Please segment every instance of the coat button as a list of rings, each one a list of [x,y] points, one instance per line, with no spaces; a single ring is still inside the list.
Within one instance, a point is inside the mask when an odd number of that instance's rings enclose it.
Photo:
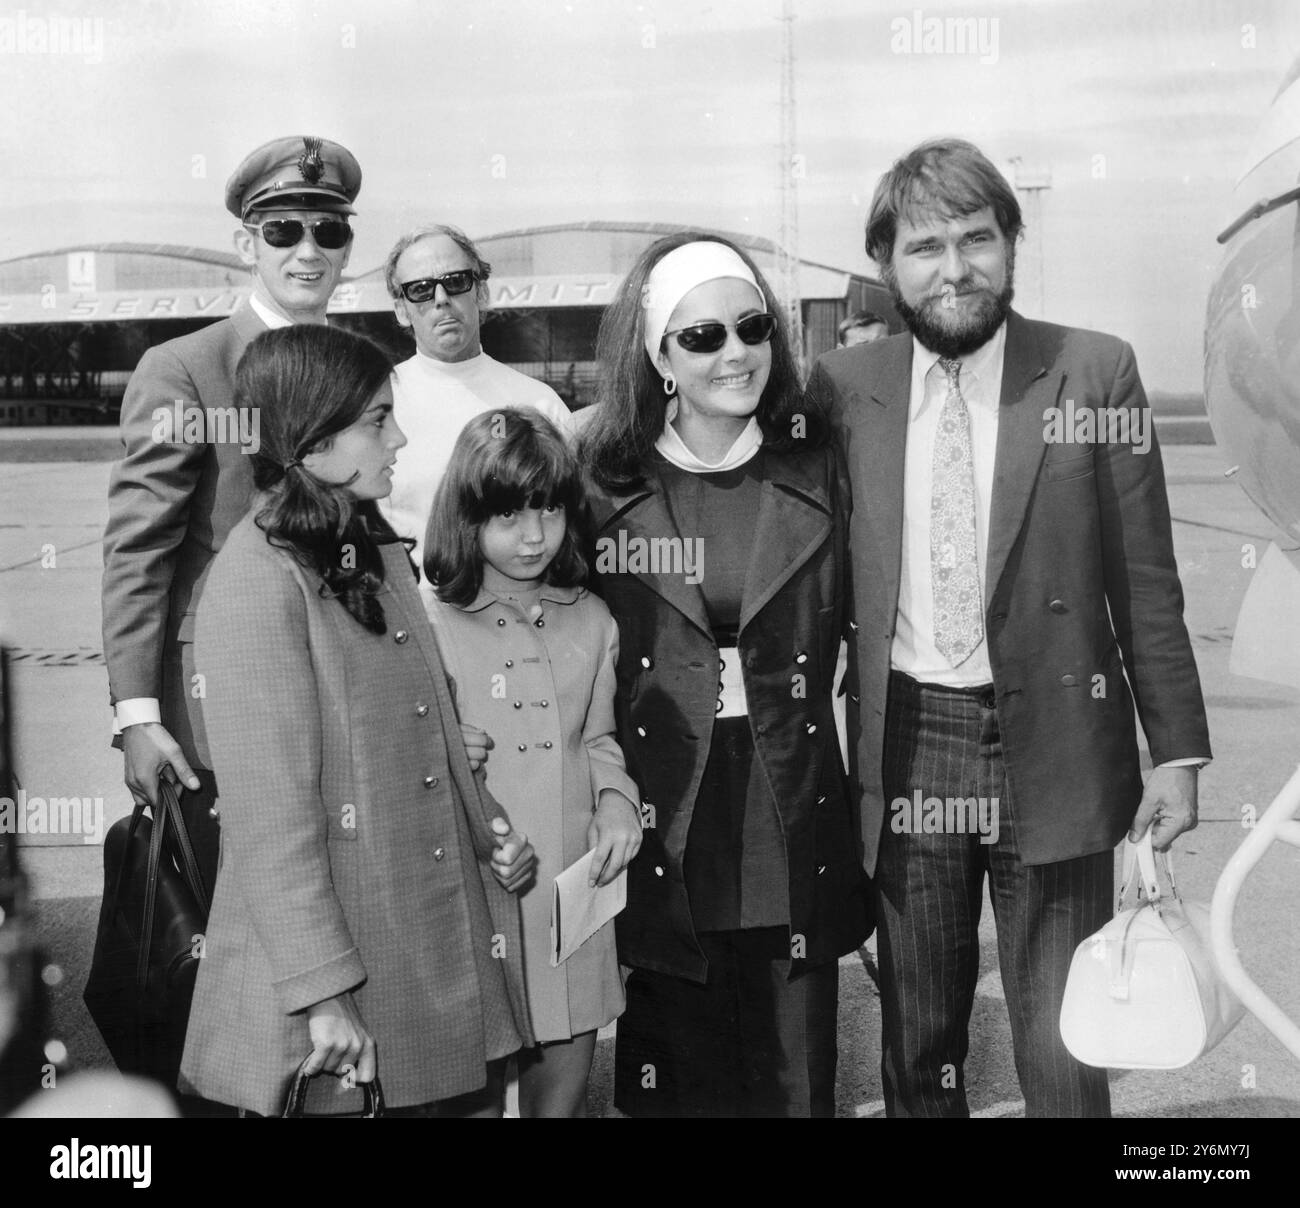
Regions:
[[[859,627],[856,621],[850,620],[849,625],[850,630],[855,633],[858,632]]]
[[[807,723],[806,730],[809,735],[811,735],[815,733],[817,729],[816,723]]]
[[[428,715],[429,711],[429,705],[420,702],[416,707],[415,712],[418,717],[424,717]]]
[[[647,656],[642,656],[640,661],[641,665],[644,669],[652,669],[654,665],[653,659]]]
[[[505,661],[505,667],[508,669],[512,668],[514,664],[513,660],[509,659]]]
[[[527,745],[522,743],[518,745],[518,751],[522,753],[527,751]]]
[[[1061,683],[1066,686],[1075,686],[1077,683],[1077,678],[1072,674],[1066,674],[1061,676]]]
[[[549,700],[544,699],[539,702],[540,703],[540,707],[545,708],[549,707]]]
[[[403,630],[399,630],[394,633],[394,641],[398,644],[403,644],[408,641],[409,635],[407,631]]]
[[[1048,605],[1049,609],[1055,613],[1062,614],[1068,611],[1066,604],[1061,599],[1054,599]]]
[[[505,618],[497,618],[497,625],[500,627],[504,627],[506,623]]]
[[[215,820],[220,820],[220,810],[214,805],[208,808],[208,813],[209,817]]]
[[[795,654],[794,662],[801,665],[807,662],[808,656],[806,652],[802,651]]]
[[[541,628],[545,628],[545,623],[544,618],[539,617],[534,623],[536,627]]]
[[[522,708],[522,701],[516,699],[513,703],[513,707],[516,709]]]
[[[637,735],[643,738],[646,737],[647,733],[646,729],[642,726],[638,726],[636,729]]]
[[[437,786],[439,782],[437,777],[431,776],[426,776],[423,780],[423,784],[426,789],[431,789]]]
[[[552,749],[553,745],[552,741],[548,740],[542,744],[545,749]]]
[[[435,849],[434,853],[433,853],[435,861],[442,861],[445,855],[445,850],[441,847]]]
[[[656,866],[654,870],[656,877],[663,877],[665,871],[662,866]]]
[[[818,866],[817,873],[818,875],[822,875],[825,873],[827,866],[823,864]]]

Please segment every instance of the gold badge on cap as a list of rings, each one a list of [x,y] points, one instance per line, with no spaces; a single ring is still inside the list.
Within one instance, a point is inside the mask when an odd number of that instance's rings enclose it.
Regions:
[[[313,185],[319,182],[323,174],[325,167],[321,154],[321,139],[305,136],[303,140],[305,148],[303,155],[299,159],[297,165],[303,181]]]

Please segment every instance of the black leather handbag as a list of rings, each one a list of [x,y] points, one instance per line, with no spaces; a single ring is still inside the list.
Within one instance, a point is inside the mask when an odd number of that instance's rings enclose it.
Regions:
[[[316,1075],[307,1075],[304,1071],[310,1056],[303,1061],[296,1073],[287,1098],[283,1118],[307,1118],[306,1104],[309,1085]],[[382,1088],[377,1074],[372,1082],[358,1082],[355,1087],[363,1093],[363,1107],[359,1118],[382,1118],[385,1110]]]
[[[193,991],[209,912],[209,899],[174,787],[163,779],[159,786],[159,805],[151,822],[142,803],[108,830],[104,846],[105,891],[89,978],[82,997],[120,1070],[149,1077],[176,1088]]]

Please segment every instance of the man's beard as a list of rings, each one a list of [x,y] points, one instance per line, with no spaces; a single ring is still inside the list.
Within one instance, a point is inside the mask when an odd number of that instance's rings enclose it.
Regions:
[[[1005,320],[1013,298],[1014,257],[1012,249],[1008,246],[1005,284],[999,295],[983,289],[979,305],[962,317],[954,307],[950,312],[952,317],[961,319],[958,326],[950,326],[935,316],[945,310],[943,296],[927,298],[915,308],[903,300],[892,265],[887,264],[882,267],[882,280],[889,290],[896,309],[909,330],[924,347],[946,358],[960,358],[973,353],[990,339]],[[964,281],[953,284],[953,289],[958,295],[968,291],[974,282]]]

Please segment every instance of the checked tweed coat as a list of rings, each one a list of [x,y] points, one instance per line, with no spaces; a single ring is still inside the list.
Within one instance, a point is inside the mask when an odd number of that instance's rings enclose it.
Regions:
[[[213,563],[198,615],[196,663],[206,680],[205,721],[222,790],[222,858],[182,1063],[182,1088],[263,1114],[279,1114],[294,1070],[311,1049],[305,1007],[351,989],[377,1044],[379,1073],[389,1105],[401,1107],[470,1092],[486,1084],[485,1064],[532,1040],[523,994],[518,902],[497,885],[485,863],[492,849],[490,822],[501,811],[470,772],[443,667],[402,545],[384,548],[386,634],[374,635],[319,591],[320,581],[254,526],[257,500]]]

